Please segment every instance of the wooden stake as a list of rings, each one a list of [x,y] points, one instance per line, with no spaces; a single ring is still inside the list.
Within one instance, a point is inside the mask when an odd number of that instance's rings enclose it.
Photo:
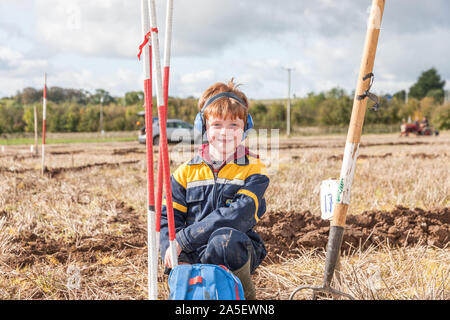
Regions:
[[[331,226],[345,226],[346,216],[350,202],[350,195],[359,148],[367,102],[367,97],[360,99],[359,96],[363,95],[369,88],[371,81],[371,77],[365,77],[372,73],[380,29],[381,21],[384,9],[385,0],[373,0],[369,19],[364,48],[354,100],[344,154],[343,163],[340,175],[337,202],[334,209]]]
[[[38,154],[38,124],[37,113],[37,109],[36,105],[33,106],[34,110],[34,127],[35,139],[34,152],[37,157]]]

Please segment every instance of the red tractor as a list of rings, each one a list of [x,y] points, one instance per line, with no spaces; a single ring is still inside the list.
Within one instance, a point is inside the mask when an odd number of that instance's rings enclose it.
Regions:
[[[420,135],[430,136],[434,134],[435,136],[439,135],[439,131],[433,129],[425,118],[422,122],[416,121],[412,123],[408,123],[404,122],[401,126],[401,131],[400,136],[407,136],[410,134],[414,134],[415,136]]]

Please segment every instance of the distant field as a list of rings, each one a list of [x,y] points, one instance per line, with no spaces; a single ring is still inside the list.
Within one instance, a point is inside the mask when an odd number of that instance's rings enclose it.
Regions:
[[[82,143],[117,142],[137,141],[139,131],[118,131],[116,132],[106,132],[102,136],[99,132],[55,133],[50,132],[46,134],[46,144]],[[346,135],[348,127],[340,127],[336,126],[322,127],[314,126],[316,127],[296,127],[291,129],[291,137],[312,136]],[[34,133],[19,133],[17,134],[4,134],[0,135],[0,145],[29,145],[34,144]],[[390,134],[399,132],[399,125],[380,125],[371,124],[364,126],[364,134]],[[269,137],[271,132],[277,132],[280,137],[286,137],[286,133],[284,129],[267,129]],[[39,145],[41,142],[42,138],[39,134]]]
[[[86,143],[109,142],[116,142],[137,141],[138,131],[124,131],[120,132],[107,132],[103,135],[97,132],[93,133],[46,133],[46,144],[55,144],[78,143]],[[31,145],[35,143],[34,134],[24,133],[26,134],[16,134],[0,135],[0,145]],[[40,145],[43,139],[40,135],[38,142]]]

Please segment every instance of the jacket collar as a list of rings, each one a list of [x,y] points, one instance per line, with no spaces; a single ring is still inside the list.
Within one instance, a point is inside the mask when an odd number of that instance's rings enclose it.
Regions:
[[[236,150],[234,154],[228,158],[225,164],[232,161],[238,165],[248,165],[249,163],[248,154],[259,159],[259,155],[253,153],[246,147],[242,145],[239,145]],[[200,145],[198,149],[198,153],[194,157],[187,165],[200,164],[205,161],[208,165],[211,163],[209,152],[209,143]]]

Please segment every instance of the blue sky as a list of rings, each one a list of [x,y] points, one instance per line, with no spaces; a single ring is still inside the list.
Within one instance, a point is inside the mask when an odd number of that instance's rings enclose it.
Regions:
[[[179,97],[198,96],[211,84],[218,81],[227,81],[233,76],[250,99],[265,99],[285,97],[287,93],[287,74],[282,67],[296,68],[292,74],[292,93],[298,96],[340,87],[350,92],[354,89],[363,47],[370,0],[286,0],[277,2],[264,0],[231,1],[215,0],[174,0],[173,47],[171,65],[170,95]],[[67,0],[0,0],[0,97],[11,95],[28,86],[42,88],[43,73],[48,72],[48,85],[84,89],[93,92],[100,87],[119,97],[126,92],[143,89],[142,66],[136,58],[138,45],[142,42],[139,0]],[[374,91],[378,93],[392,93],[411,86],[422,71],[435,66],[444,80],[450,81],[450,18],[450,0],[387,0],[374,70],[375,76]],[[162,50],[164,35],[165,1],[157,1],[158,24]]]

